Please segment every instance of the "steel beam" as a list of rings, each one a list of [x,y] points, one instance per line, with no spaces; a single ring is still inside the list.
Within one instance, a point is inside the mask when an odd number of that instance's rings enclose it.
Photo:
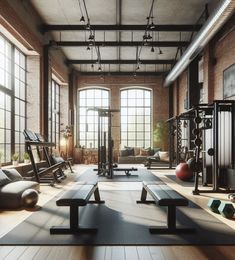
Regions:
[[[115,47],[119,46],[124,47],[143,46],[158,47],[185,47],[189,45],[189,41],[150,41],[146,42],[140,41],[100,41],[93,43],[95,42],[83,41],[51,41],[50,44],[51,47],[55,46],[55,47],[59,46],[64,47],[82,47],[90,45],[94,45],[101,47]]]
[[[140,64],[174,64],[175,62],[174,60],[168,59],[156,59],[154,60],[141,60]],[[103,64],[135,64],[138,62],[135,60],[103,60],[101,59],[100,63]],[[66,63],[69,64],[96,64],[97,62],[97,60],[67,60]]]
[[[126,72],[122,71],[117,71],[115,72],[79,72],[81,76],[114,76],[131,76],[135,77],[142,76],[164,76],[170,71],[156,72],[138,72],[134,73],[133,71],[129,72],[131,71]]]
[[[145,31],[146,29],[146,25],[91,25],[90,28],[91,30],[100,31]],[[199,31],[202,25],[186,24],[174,24],[176,25],[170,24],[158,24],[157,26],[156,24],[154,29],[151,30],[156,31],[181,31],[179,32],[188,31],[190,32],[195,31]],[[84,25],[66,25],[56,24],[52,25],[46,24],[42,24],[41,27],[41,31],[44,33],[50,31],[82,31],[87,30],[86,26]]]

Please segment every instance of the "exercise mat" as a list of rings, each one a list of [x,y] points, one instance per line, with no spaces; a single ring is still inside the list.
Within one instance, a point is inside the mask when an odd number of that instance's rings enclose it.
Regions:
[[[105,200],[105,204],[96,205],[90,204],[80,209],[80,225],[87,226],[98,227],[98,232],[91,234],[61,235],[50,235],[49,230],[51,226],[57,226],[68,225],[69,211],[69,207],[57,207],[55,203],[56,197],[50,201],[38,211],[33,213],[24,221],[3,237],[0,241],[0,245],[235,245],[235,231],[196,205],[191,202],[189,207],[180,207],[177,211],[177,224],[195,228],[196,232],[192,234],[169,235],[163,234],[153,235],[149,233],[148,227],[151,225],[166,225],[166,210],[154,205],[136,204],[136,200],[140,199],[141,191],[100,190],[101,198]]]
[[[98,177],[97,172],[94,168],[89,168],[80,176],[75,180],[78,181],[90,181],[109,182],[133,182],[152,181],[158,181],[159,179],[158,177],[153,174],[148,170],[143,168],[137,168],[137,171],[131,171],[130,174],[132,175],[128,176],[126,175],[124,170],[122,171],[114,171],[113,178],[111,179],[105,176],[99,175]],[[123,166],[119,168],[121,169],[130,168],[132,167],[127,167]]]

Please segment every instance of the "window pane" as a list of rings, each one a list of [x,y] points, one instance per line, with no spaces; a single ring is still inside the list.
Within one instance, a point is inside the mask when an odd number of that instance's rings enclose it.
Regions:
[[[79,113],[78,118],[79,124],[78,131],[78,142],[81,146],[85,146],[87,148],[97,148],[98,144],[97,142],[98,128],[98,115],[97,111],[93,111],[91,110],[87,111],[87,109],[95,106],[98,107],[102,107],[109,108],[109,101],[108,96],[109,98],[108,90],[94,88],[92,89],[80,90],[78,97]],[[108,126],[107,125],[107,118],[103,119],[103,131],[107,131]]]
[[[150,122],[151,115],[151,104],[150,100],[151,96],[151,91],[143,89],[137,88],[139,89],[130,89],[122,90],[121,93],[121,142],[122,146],[126,145],[129,146],[148,147],[151,142],[151,120]]]

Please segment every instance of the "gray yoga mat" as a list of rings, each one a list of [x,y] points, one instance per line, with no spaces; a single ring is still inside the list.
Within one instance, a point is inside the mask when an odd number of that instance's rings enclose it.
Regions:
[[[177,218],[178,224],[196,228],[196,232],[192,234],[168,235],[150,235],[148,228],[149,225],[166,225],[166,209],[160,208],[153,204],[150,205],[136,204],[136,200],[140,199],[140,191],[101,190],[101,198],[107,203],[100,205],[90,204],[80,209],[80,224],[88,226],[98,227],[98,232],[94,234],[60,235],[50,235],[49,230],[51,226],[56,225],[62,226],[68,224],[69,212],[69,207],[57,207],[55,203],[56,197],[50,201],[38,211],[34,213],[0,240],[0,245],[221,245],[235,245],[235,231],[224,224],[193,203],[188,207],[180,207],[177,211]]]

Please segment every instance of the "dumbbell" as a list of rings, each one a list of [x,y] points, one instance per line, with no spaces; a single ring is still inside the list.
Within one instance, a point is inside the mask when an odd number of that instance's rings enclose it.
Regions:
[[[208,203],[207,205],[210,209],[212,212],[221,214],[223,217],[228,218],[232,218],[235,212],[235,209],[232,203],[222,201],[218,199],[211,198]]]

